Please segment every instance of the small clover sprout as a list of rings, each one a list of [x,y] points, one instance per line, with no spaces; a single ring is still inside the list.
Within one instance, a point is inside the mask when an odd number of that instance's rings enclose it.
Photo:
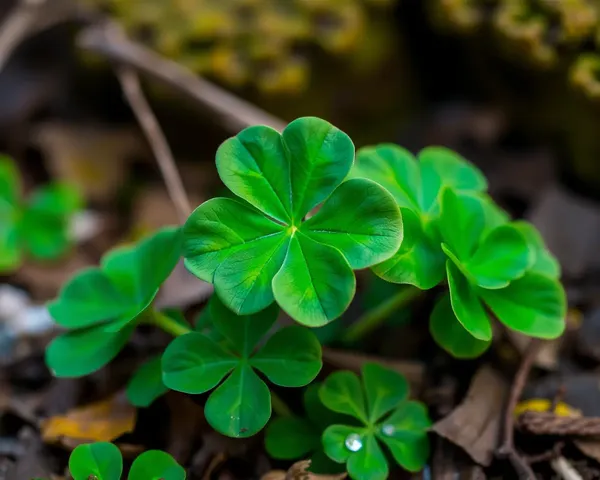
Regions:
[[[103,442],[79,445],[73,451],[69,459],[69,471],[74,480],[121,480],[123,467],[123,459],[120,451],[114,444]],[[186,472],[171,456],[164,452],[156,450],[151,450],[143,453],[135,459],[127,476],[127,480],[185,480]]]
[[[485,193],[487,183],[479,170],[461,157],[445,148],[433,147],[424,149],[416,160],[407,150],[388,144],[360,149],[353,172],[352,177],[366,177],[378,182],[392,193],[401,209],[404,225],[404,239],[395,256],[371,268],[374,273],[389,282],[413,285],[421,289],[430,289],[447,278],[450,294],[442,296],[434,307],[430,321],[430,330],[437,343],[456,357],[470,358],[482,354],[491,343],[492,329],[486,306],[503,323],[510,328],[534,337],[555,338],[563,332],[566,306],[564,290],[558,280],[560,269],[535,228],[524,221],[511,222],[508,216]]]
[[[22,197],[20,178],[15,164],[8,157],[0,156],[0,272],[5,273],[17,269],[26,255],[38,260],[48,260],[56,258],[65,253],[71,245],[69,230],[71,217],[82,207],[82,200],[76,190],[64,184],[50,184],[37,190],[25,201]]]
[[[283,328],[277,331],[255,352],[255,347],[276,321],[279,310],[275,304],[256,314],[245,316],[237,316],[215,297],[210,303],[210,315],[214,326],[224,338],[225,342],[218,342],[208,336],[198,332],[192,332],[177,338],[167,347],[162,359],[163,381],[170,389],[192,394],[201,394],[216,388],[209,396],[205,408],[206,419],[216,431],[232,437],[249,437],[261,430],[271,417],[271,397],[268,387],[258,376],[255,369],[261,372],[274,384],[285,387],[301,387],[311,382],[321,370],[321,347],[316,337],[309,329],[296,325]]]
[[[403,376],[376,363],[365,363],[362,368],[362,385],[357,375],[349,371],[339,371],[330,375],[319,390],[320,399],[326,407],[341,414],[352,416],[360,422],[360,426],[344,424],[331,425],[323,432],[322,439],[325,452],[331,459],[339,463],[345,463],[350,477],[356,480],[382,480],[388,478],[389,468],[387,459],[381,448],[381,442],[385,445],[397,463],[407,470],[416,472],[422,469],[429,455],[429,445],[427,433],[431,423],[424,405],[418,402],[408,400],[408,384]]]
[[[305,391],[303,400],[306,417],[292,416],[280,416],[272,420],[266,430],[265,439],[265,446],[268,453],[273,458],[285,460],[294,460],[305,458],[311,453],[311,460],[310,471],[317,473],[340,473],[340,466],[328,458],[324,453],[321,438],[323,431],[332,424],[352,421],[352,417],[345,416],[334,412],[326,408],[321,401],[318,394],[321,384],[317,382],[310,385]]]
[[[135,326],[149,308],[161,284],[170,274],[181,256],[181,236],[179,228],[165,228],[135,245],[116,249],[104,255],[100,266],[79,271],[62,289],[58,298],[49,305],[49,311],[56,323],[68,329],[48,346],[46,353],[46,362],[55,375],[61,377],[74,377],[86,375],[100,369],[116,356],[127,342]]]
[[[374,182],[364,179],[345,180],[354,162],[354,146],[349,137],[326,121],[316,118],[300,118],[290,123],[281,134],[266,126],[250,127],[222,144],[216,155],[217,170],[223,182],[238,198],[214,198],[199,206],[188,219],[184,227],[184,255],[187,267],[195,276],[214,284],[217,295],[228,308],[243,316],[259,312],[275,301],[297,322],[313,327],[323,325],[343,314],[354,295],[356,281],[352,270],[368,267],[387,259],[396,252],[402,240],[402,221],[398,207],[389,193]],[[306,216],[321,203],[321,209],[306,221]]]

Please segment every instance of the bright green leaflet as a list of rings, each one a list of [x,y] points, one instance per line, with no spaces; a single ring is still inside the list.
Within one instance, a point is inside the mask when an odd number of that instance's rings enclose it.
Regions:
[[[400,208],[405,226],[405,237],[400,247],[391,258],[373,267],[374,273],[389,282],[413,285],[421,289],[430,289],[443,280],[445,259],[439,245],[439,236],[436,223],[439,212],[439,194],[445,186],[459,191],[470,192],[483,192],[488,187],[485,179],[479,170],[464,159],[450,150],[439,147],[430,147],[422,150],[416,159],[408,150],[392,144],[383,144],[373,147],[364,147],[357,152],[357,161],[351,172],[352,178],[368,178],[385,187],[394,197]]]
[[[128,383],[126,390],[126,394],[128,399],[133,406],[140,407],[148,407],[159,397],[168,391],[162,380],[161,356],[159,355],[145,362],[135,373]]]
[[[179,228],[164,228],[133,246],[115,249],[104,256],[100,267],[82,270],[63,286],[58,298],[49,305],[49,311],[56,322],[65,328],[76,329],[102,324],[105,330],[114,332],[120,330],[136,319],[150,304],[156,295],[159,287],[167,278],[180,258],[181,248],[181,233]]]
[[[128,480],[185,480],[186,476],[185,470],[168,454],[162,451],[156,450],[151,450],[143,453],[135,459],[132,465],[128,476]]]
[[[56,377],[79,377],[87,375],[96,371],[103,367],[115,358],[128,341],[134,328],[133,324],[117,332],[106,332],[103,325],[95,326],[66,332],[54,339],[47,348],[45,354],[45,360],[48,367]]]
[[[354,146],[348,136],[324,120],[307,116],[291,122],[281,134],[266,126],[250,127],[223,143],[216,153],[216,165],[222,181],[240,199],[216,198],[201,204],[190,216],[184,227],[184,254],[186,267],[198,277],[214,284],[216,294],[227,307],[242,316],[261,311],[275,301],[297,322],[310,326],[321,326],[340,316],[347,308],[354,294],[355,284],[353,269],[368,267],[385,260],[399,249],[403,233],[401,214],[392,196],[376,183],[363,179],[344,181],[353,164]],[[322,202],[320,210],[305,222],[305,216]]]
[[[274,333],[263,346],[256,347],[275,322],[279,311],[276,305],[254,315],[238,316],[228,309],[214,296],[210,302],[210,317],[215,327],[227,342],[227,348],[210,337],[198,332],[192,332],[177,338],[168,346],[162,358],[163,382],[169,388],[186,393],[197,394],[204,393],[217,387],[210,395],[205,406],[205,415],[212,427],[220,433],[233,437],[249,437],[261,430],[271,417],[271,399],[268,387],[258,376],[254,369],[260,370],[273,384],[289,387],[299,387],[310,383],[321,370],[321,347],[315,335],[307,329],[299,326],[285,327]]]
[[[317,396],[321,383],[313,383],[306,388],[303,398],[303,403],[306,417],[290,416],[276,417],[269,424],[265,433],[265,447],[270,456],[277,459],[293,460],[307,457],[310,453],[311,462],[310,471],[317,473],[341,473],[341,467],[324,455],[321,440],[321,435],[325,428],[334,423],[351,419],[335,413],[325,407]]]
[[[336,412],[353,416],[362,423],[360,427],[340,424],[328,426],[321,437],[326,455],[338,463],[346,463],[349,475],[353,480],[386,479],[389,471],[388,462],[382,450],[380,442],[387,445],[396,463],[410,471],[418,471],[424,466],[429,454],[427,432],[431,424],[424,406],[418,402],[408,401],[408,386],[406,380],[400,374],[375,363],[365,363],[362,368],[362,386],[359,379],[354,373],[342,371],[331,374],[325,381],[319,391],[320,399],[326,407]]]
[[[68,234],[70,219],[82,206],[82,199],[76,190],[66,185],[58,184],[47,185],[35,191],[27,201],[21,198],[20,178],[14,162],[5,156],[0,156],[0,272],[9,272],[17,268],[27,254],[38,260],[49,260],[59,257],[71,247],[71,241]]]
[[[559,279],[561,271],[560,265],[554,256],[549,252],[539,231],[530,223],[523,221],[516,221],[514,224],[526,238],[530,247],[534,254],[535,258],[530,271],[546,275],[552,278]]]
[[[491,344],[491,340],[479,340],[468,332],[461,324],[456,317],[452,308],[449,294],[445,294],[437,301],[430,318],[430,332],[436,343],[449,353],[455,357],[463,359],[476,358],[487,350]]]
[[[118,448],[114,444],[103,442],[79,445],[73,451],[69,459],[69,470],[74,480],[88,480],[94,477],[98,480],[120,480],[123,467],[123,463],[121,454]]]

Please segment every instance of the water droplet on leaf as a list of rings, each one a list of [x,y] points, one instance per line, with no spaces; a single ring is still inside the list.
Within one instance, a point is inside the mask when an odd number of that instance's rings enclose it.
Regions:
[[[395,433],[395,428],[393,425],[387,424],[388,425],[383,425],[382,429],[381,429],[384,435],[391,436]]]
[[[345,445],[349,450],[354,452],[359,451],[362,447],[363,446],[362,441],[360,435],[354,433],[349,435],[348,435],[345,441]]]

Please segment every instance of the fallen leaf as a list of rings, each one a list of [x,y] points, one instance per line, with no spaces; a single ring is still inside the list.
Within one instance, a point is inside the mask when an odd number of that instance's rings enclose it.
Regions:
[[[69,447],[73,447],[79,444],[89,442],[111,442],[126,433],[133,431],[136,420],[136,409],[128,403],[124,394],[120,393],[105,400],[71,410],[63,415],[53,416],[41,422],[42,439],[47,443],[59,443]]]
[[[519,402],[516,407],[514,413],[515,417],[518,417],[526,411],[547,412],[553,408],[553,413],[558,416],[565,417],[582,417],[582,412],[563,402],[557,402],[555,406],[552,401],[548,399],[538,398],[533,398]]]
[[[294,463],[288,471],[282,470],[274,470],[262,476],[260,480],[341,480],[347,477],[346,473],[331,475],[315,474],[307,470],[310,466],[310,460],[304,460]]]
[[[503,408],[509,388],[508,382],[489,366],[483,365],[476,373],[465,398],[450,414],[433,425],[432,430],[461,448],[477,463],[484,466],[490,466],[499,438]]]
[[[323,361],[339,369],[347,369],[359,373],[362,365],[366,362],[377,362],[404,375],[411,386],[411,395],[418,396],[423,384],[424,366],[421,362],[415,361],[408,361],[392,359],[373,355],[366,355],[358,352],[350,351],[344,351],[325,347],[323,350]]]
[[[590,458],[594,459],[595,461],[600,462],[600,439],[596,438],[586,438],[584,439],[577,439],[573,440],[573,444],[585,455]]]

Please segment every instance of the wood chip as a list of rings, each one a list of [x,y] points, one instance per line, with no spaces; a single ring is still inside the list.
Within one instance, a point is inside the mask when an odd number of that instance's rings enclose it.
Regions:
[[[341,480],[347,477],[346,473],[331,475],[316,474],[306,471],[310,466],[310,460],[303,460],[293,464],[289,470],[274,470],[262,476],[260,480]]]
[[[468,392],[462,403],[451,412],[448,416],[434,424],[432,430],[461,448],[477,463],[486,467],[491,464],[498,441],[501,427],[502,412],[509,389],[508,382],[490,367],[484,365],[475,374]]]

